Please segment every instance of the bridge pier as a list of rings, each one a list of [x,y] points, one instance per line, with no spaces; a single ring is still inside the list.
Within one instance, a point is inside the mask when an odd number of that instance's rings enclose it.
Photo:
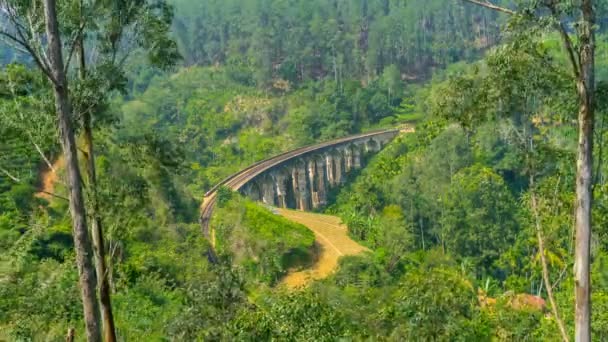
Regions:
[[[335,180],[334,184],[342,184],[344,181],[344,167],[343,162],[344,160],[341,152],[337,150],[337,152],[334,159],[335,163]]]
[[[361,158],[360,147],[358,146],[354,146],[353,157],[353,165],[354,169],[358,169],[361,168]]]
[[[383,148],[385,143],[388,140],[384,140],[387,138],[380,136],[376,137],[372,137],[371,139],[376,143],[376,150],[379,151]]]
[[[335,181],[334,174],[335,173],[334,168],[334,158],[332,154],[330,153],[326,153],[325,156],[325,160],[326,170],[327,180],[329,184],[329,186],[333,186],[335,185]]]
[[[344,149],[345,168],[345,172],[348,173],[352,169],[353,165],[353,152],[351,148],[351,146],[346,146]]]
[[[325,175],[325,158],[320,158],[315,157],[308,161],[309,184],[310,184],[309,191],[310,189],[312,207],[316,209],[326,204]]]
[[[376,152],[378,149],[377,147],[378,145],[376,141],[374,139],[370,138],[370,139],[365,141],[365,147],[366,153]]]
[[[273,174],[273,179],[275,180],[277,193],[277,205],[282,208],[287,208],[287,188],[286,184],[287,176],[280,172],[278,172]]]
[[[323,206],[327,203],[326,194],[326,178],[325,173],[326,167],[324,158],[320,158],[316,160],[317,175],[318,173],[317,184],[317,193],[319,206]]]
[[[307,184],[306,169],[304,165],[299,165],[292,168],[292,183],[295,196],[296,200],[296,209],[306,211],[310,209],[310,195]]]
[[[309,189],[310,191],[312,208],[318,208],[319,206],[319,201],[317,189],[317,184],[316,180],[317,180],[315,159],[313,158],[307,161],[308,167],[308,172],[310,188]]]
[[[275,183],[273,177],[269,175],[269,176],[265,178],[262,182],[261,186],[262,190],[262,200],[265,204],[269,205],[274,206],[276,205],[275,200]]]

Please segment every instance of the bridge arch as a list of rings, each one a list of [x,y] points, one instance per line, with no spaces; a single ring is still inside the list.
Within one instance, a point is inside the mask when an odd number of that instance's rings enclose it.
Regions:
[[[365,160],[364,156],[378,151],[398,134],[400,130],[392,129],[369,132],[296,149],[256,163],[245,169],[228,177],[206,193],[201,208],[200,222],[204,233],[209,237],[209,222],[215,202],[216,192],[219,186],[226,186],[235,191],[239,191],[254,200],[263,202],[269,205],[296,209],[304,211],[319,208],[326,204],[328,190],[343,183],[347,173],[362,167]]]

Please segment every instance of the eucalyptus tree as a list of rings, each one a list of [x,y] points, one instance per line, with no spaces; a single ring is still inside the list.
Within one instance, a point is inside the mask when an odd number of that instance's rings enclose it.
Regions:
[[[559,121],[577,105],[572,99],[574,92],[569,86],[567,75],[561,69],[552,67],[552,57],[537,35],[527,34],[523,37],[517,32],[506,44],[492,51],[483,62],[473,66],[468,72],[451,78],[433,91],[431,107],[436,114],[455,119],[470,130],[474,130],[485,121],[498,121],[501,139],[513,147],[522,163],[521,170],[528,180],[529,199],[538,245],[538,253],[542,268],[542,278],[553,313],[563,339],[568,340],[568,335],[557,306],[545,256],[546,251],[544,233],[539,212],[538,179],[554,172],[554,156],[563,147],[550,145],[548,127],[542,123]]]
[[[0,0],[0,36],[17,50],[29,55],[37,67],[48,79],[53,89],[59,134],[67,169],[70,206],[74,232],[74,242],[79,270],[87,338],[94,341],[100,339],[99,315],[95,291],[97,278],[100,284],[99,292],[105,331],[104,337],[108,342],[116,339],[111,307],[108,274],[105,264],[102,228],[98,208],[93,140],[93,119],[102,123],[107,99],[112,91],[123,90],[126,82],[123,67],[129,56],[129,51],[145,49],[151,63],[163,67],[171,66],[178,57],[176,45],[169,37],[169,27],[172,17],[171,7],[163,1],[134,0],[130,1],[70,1],[38,0],[32,1]],[[90,205],[89,211],[96,258],[96,277],[92,268],[92,250],[87,229],[87,215],[75,136],[79,118],[84,134],[86,163],[88,172]],[[79,79],[72,79],[74,86],[68,87],[68,79],[77,68]],[[78,58],[78,67],[71,67],[75,54]],[[85,51],[90,51],[94,57],[85,55]]]
[[[578,129],[575,223],[574,281],[575,289],[575,341],[590,341],[591,306],[590,297],[590,252],[592,223],[591,218],[593,174],[593,150],[595,101],[595,55],[596,5],[600,5],[602,1],[586,0],[575,1],[559,0],[527,0],[519,2],[516,10],[500,6],[487,0],[463,0],[471,3],[513,16],[511,27],[521,30],[540,28],[550,28],[560,37],[571,75],[571,84],[578,96]]]
[[[77,60],[78,78],[74,97],[77,101],[74,109],[76,117],[80,118],[83,135],[90,203],[88,210],[91,223],[91,230],[96,261],[96,271],[99,284],[99,297],[104,328],[104,338],[107,342],[116,340],[115,330],[110,296],[109,271],[106,265],[105,247],[98,191],[95,158],[93,123],[95,119],[99,127],[113,120],[107,112],[107,100],[112,92],[124,92],[126,81],[124,66],[134,50],[144,49],[151,63],[162,68],[172,66],[178,58],[176,44],[169,37],[169,28],[172,18],[171,8],[163,1],[150,2],[146,0],[113,1],[79,0],[66,14],[66,26],[76,38],[75,53]]]
[[[58,129],[63,152],[65,158],[69,193],[69,206],[72,219],[74,244],[76,255],[87,336],[88,341],[99,341],[100,335],[98,304],[96,298],[96,280],[93,267],[92,250],[87,229],[87,221],[81,176],[78,160],[74,129],[72,121],[72,106],[70,100],[67,76],[63,54],[63,43],[58,20],[57,5],[55,0],[34,1],[14,1],[4,0],[0,2],[3,19],[0,34],[16,46],[16,48],[28,53],[32,58],[37,66],[46,76],[52,85],[55,102]]]

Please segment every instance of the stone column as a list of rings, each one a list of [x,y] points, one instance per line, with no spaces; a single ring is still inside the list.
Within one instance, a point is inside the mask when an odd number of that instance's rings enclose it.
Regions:
[[[357,169],[361,168],[361,158],[359,145],[354,147],[353,156],[353,166],[356,170]]]
[[[263,180],[262,185],[262,192],[263,196],[262,199],[264,203],[268,205],[274,206],[276,205],[275,200],[275,186],[273,178],[270,175]]]
[[[353,155],[352,150],[350,146],[346,146],[344,149],[345,169],[346,172],[350,172],[353,166]]]
[[[326,171],[325,159],[321,158],[316,161],[317,175],[317,186],[318,202],[321,207],[327,203],[326,192],[326,182],[325,169]]]
[[[276,186],[277,196],[278,202],[278,206],[282,208],[286,208],[287,206],[287,191],[285,183],[286,177],[283,173],[277,173],[273,175],[273,176]]]
[[[340,151],[337,151],[337,152],[334,158],[335,166],[335,180],[334,184],[341,184],[344,180],[344,176],[343,178],[344,172],[342,162],[343,161],[343,157]]]
[[[301,211],[306,211],[310,210],[310,190],[307,185],[306,169],[304,164],[298,167],[298,181],[297,179],[299,193],[299,197],[298,199],[300,203],[299,206]]]
[[[296,209],[306,211],[310,209],[309,201],[310,195],[307,185],[306,169],[304,165],[293,166],[292,173],[292,183],[294,191],[294,195],[296,200]]]
[[[371,139],[370,139],[365,142],[366,153],[372,152],[376,152],[377,150],[377,143],[375,140]]]
[[[310,186],[311,202],[313,208],[318,208],[319,206],[319,201],[317,189],[316,176],[317,178],[316,171],[316,163],[314,159],[312,159],[307,162],[308,170],[309,182]]]
[[[238,191],[243,195],[249,198],[251,198],[250,187],[247,183],[246,185],[242,186]]]
[[[298,170],[297,166],[293,166],[291,171],[292,181],[292,187],[295,200],[295,209],[301,210],[299,198],[300,198],[300,192],[298,186]]]
[[[381,138],[378,137],[374,137],[372,138],[375,143],[376,152],[381,150],[383,146],[383,142]]]
[[[326,170],[327,180],[330,186],[331,186],[335,185],[334,170],[334,157],[330,154],[332,153],[327,153],[325,156],[325,160]]]

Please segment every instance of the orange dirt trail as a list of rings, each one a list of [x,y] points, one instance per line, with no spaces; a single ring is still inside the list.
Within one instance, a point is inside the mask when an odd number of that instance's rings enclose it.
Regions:
[[[40,174],[41,180],[41,191],[35,194],[36,197],[43,198],[50,200],[52,196],[48,194],[54,192],[55,185],[58,180],[58,173],[48,168]],[[53,167],[56,171],[61,170],[64,166],[64,161],[63,156],[61,156],[53,163]]]
[[[284,209],[277,209],[279,214],[293,221],[304,225],[314,232],[319,249],[319,253],[318,258],[312,268],[301,271],[290,272],[280,283],[288,288],[293,289],[308,285],[311,281],[324,278],[330,275],[336,268],[340,257],[346,255],[354,255],[368,250],[354,241],[348,236],[346,225],[342,224],[340,218],[334,216]]]

